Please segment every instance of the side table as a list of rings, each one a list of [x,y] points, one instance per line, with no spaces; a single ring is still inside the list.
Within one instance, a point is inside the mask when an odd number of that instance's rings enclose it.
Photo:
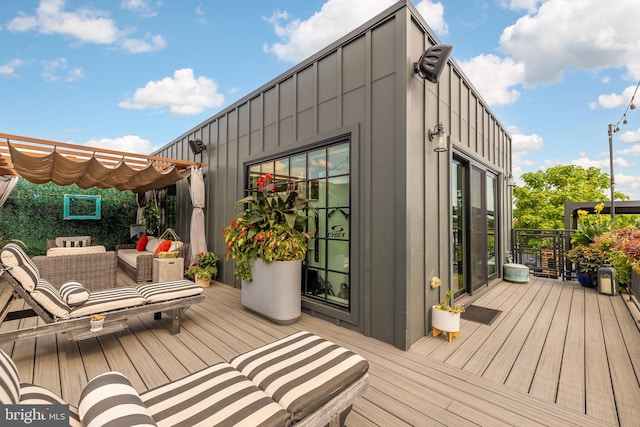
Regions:
[[[154,283],[170,281],[179,280],[184,278],[184,258],[166,258],[162,259],[158,258],[153,258],[153,281]]]

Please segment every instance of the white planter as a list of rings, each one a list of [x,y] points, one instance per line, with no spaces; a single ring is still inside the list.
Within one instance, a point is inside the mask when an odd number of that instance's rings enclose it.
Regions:
[[[291,261],[276,261],[269,263],[265,263],[261,259],[257,259],[252,270],[253,282],[242,281],[242,303],[245,308],[271,320],[279,324],[289,324],[294,322],[299,318],[301,311],[301,286],[302,264],[301,260]]]
[[[195,278],[195,283],[202,287],[209,287],[210,285],[210,279],[208,278],[200,278],[198,274],[195,274],[194,280]]]
[[[448,311],[438,309],[434,306],[432,306],[432,327],[440,331],[445,332],[459,332],[460,328],[460,313],[452,313]]]

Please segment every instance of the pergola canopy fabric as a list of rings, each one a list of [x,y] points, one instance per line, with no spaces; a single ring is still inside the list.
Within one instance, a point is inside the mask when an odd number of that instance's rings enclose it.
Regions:
[[[0,175],[19,175],[33,183],[40,184],[51,182],[63,186],[75,184],[84,189],[93,187],[104,188],[115,188],[122,191],[131,190],[137,193],[166,187],[189,176],[193,165],[202,166],[196,163],[154,157],[54,142],[1,134],[8,141],[0,146]],[[30,142],[30,145],[11,143],[8,138]]]

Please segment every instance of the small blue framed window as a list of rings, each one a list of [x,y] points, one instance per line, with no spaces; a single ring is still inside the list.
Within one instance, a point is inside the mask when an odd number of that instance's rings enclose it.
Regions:
[[[95,195],[69,195],[64,195],[63,210],[63,220],[97,220],[101,219],[101,196]]]

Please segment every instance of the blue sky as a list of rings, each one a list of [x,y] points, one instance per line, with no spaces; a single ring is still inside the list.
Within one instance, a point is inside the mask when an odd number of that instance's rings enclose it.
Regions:
[[[0,12],[0,132],[148,154],[341,37],[392,4],[394,0],[247,0],[243,1],[139,0],[68,1],[60,0],[2,0]],[[614,171],[618,190],[640,201],[640,94],[634,99],[639,108],[626,111],[640,78],[640,38],[636,29],[640,18],[639,0],[617,0],[613,3],[594,0],[443,0],[439,2],[413,1],[442,42],[455,46],[452,55],[513,137],[514,176],[559,164],[593,165],[609,173],[608,123],[619,123],[620,130],[614,134]],[[622,124],[625,111],[628,124]]]

